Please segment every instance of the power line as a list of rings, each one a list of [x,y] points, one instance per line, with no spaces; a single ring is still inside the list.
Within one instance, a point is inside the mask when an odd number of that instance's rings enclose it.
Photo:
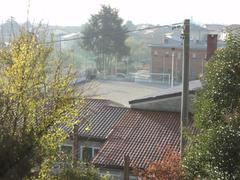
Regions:
[[[174,29],[182,27],[182,24],[184,23],[173,23],[175,24],[164,25],[160,25],[154,26],[143,28],[133,30],[129,30],[124,33],[129,33],[143,31],[147,30],[156,29],[164,27],[170,27],[168,26],[172,27],[172,30],[174,30]],[[77,37],[75,38],[63,39],[52,41],[46,42],[43,44],[51,44],[55,43],[64,42],[78,40],[87,39],[83,37]]]
[[[148,30],[160,28],[165,27],[172,26],[172,28],[180,27],[183,23],[173,23],[175,24],[165,25],[160,25],[148,27],[134,30],[130,30],[125,33],[128,33],[135,32]]]

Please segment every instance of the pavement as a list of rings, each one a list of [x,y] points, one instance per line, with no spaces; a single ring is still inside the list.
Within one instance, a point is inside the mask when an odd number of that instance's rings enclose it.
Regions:
[[[121,104],[127,107],[129,107],[128,101],[132,100],[141,98],[146,97],[152,94],[155,94],[166,88],[166,86],[164,87],[163,85],[147,83],[127,82],[121,81],[99,80],[95,81],[92,81],[78,86],[79,90],[84,96],[94,98],[107,99]]]

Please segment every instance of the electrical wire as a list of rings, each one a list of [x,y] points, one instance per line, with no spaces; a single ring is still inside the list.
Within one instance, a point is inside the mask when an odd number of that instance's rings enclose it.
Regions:
[[[143,28],[132,30],[128,30],[124,33],[130,33],[142,31],[148,30],[161,28],[164,27],[170,27],[168,26],[172,27],[172,30],[178,28],[182,27],[182,24],[184,23],[173,23],[175,24],[163,25],[152,26],[144,28]],[[85,39],[87,38],[81,37],[77,37],[75,38],[63,39],[59,40],[51,41],[43,43],[44,44],[52,44],[62,42],[72,41]]]

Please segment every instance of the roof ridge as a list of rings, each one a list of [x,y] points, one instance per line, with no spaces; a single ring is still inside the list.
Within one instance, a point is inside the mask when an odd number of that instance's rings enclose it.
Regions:
[[[140,109],[128,107],[121,107],[109,105],[107,105],[101,108],[105,108],[120,109],[125,109],[130,111],[139,112],[154,113],[163,113],[176,114],[180,114],[180,112],[170,111],[161,111],[147,110]]]
[[[111,108],[122,109],[126,109],[130,110],[132,108],[126,107],[117,106],[111,105],[107,105],[102,108],[108,108],[106,107]]]

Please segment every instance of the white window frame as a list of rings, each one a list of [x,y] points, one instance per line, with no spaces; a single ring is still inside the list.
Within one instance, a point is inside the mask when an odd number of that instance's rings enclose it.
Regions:
[[[100,150],[100,147],[92,146],[82,146],[81,144],[80,149],[80,159],[82,162],[83,158],[83,148],[87,147],[88,148],[92,148],[92,157],[96,157],[94,155],[94,150],[96,149]]]
[[[59,145],[59,148],[62,152],[62,146],[67,146],[72,148],[72,154],[73,152],[73,145],[71,144],[66,144],[64,143]]]

